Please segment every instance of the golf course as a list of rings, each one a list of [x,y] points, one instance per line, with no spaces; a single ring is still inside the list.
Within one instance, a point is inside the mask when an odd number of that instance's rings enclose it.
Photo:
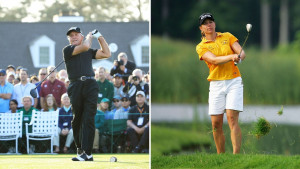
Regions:
[[[177,119],[174,123],[166,118],[166,123],[160,118],[158,122],[152,121],[151,140],[152,145],[151,164],[152,168],[300,168],[300,137],[298,124],[285,124],[284,121],[280,123],[271,122],[267,132],[259,135],[256,127],[259,117],[255,117],[255,113],[259,113],[263,117],[265,113],[269,115],[265,117],[275,116],[275,119],[286,118],[284,108],[280,111],[280,107],[284,107],[287,105],[298,105],[300,101],[299,93],[300,75],[297,71],[290,69],[290,67],[300,67],[300,59],[296,50],[288,50],[288,47],[279,47],[270,51],[261,51],[253,47],[245,49],[247,56],[245,61],[238,65],[243,78],[244,90],[244,105],[259,105],[260,107],[273,105],[278,107],[278,111],[266,112],[251,112],[251,109],[247,110],[247,116],[252,114],[257,121],[239,122],[242,132],[242,145],[240,155],[233,155],[230,134],[230,130],[226,121],[223,126],[225,137],[225,154],[217,155],[213,136],[213,132],[210,119],[200,117],[195,112],[190,121],[181,121],[177,118],[171,116],[170,119]],[[202,104],[207,104],[209,83],[206,79],[208,75],[208,69],[206,65],[203,61],[199,61],[195,48],[195,44],[186,41],[157,37],[152,37],[152,73],[160,76],[153,76],[152,80],[156,82],[152,84],[152,102],[156,103],[162,106],[165,102],[169,107],[176,104],[189,104],[193,105]],[[282,60],[282,54],[287,54],[290,59]],[[186,114],[185,110],[179,109],[183,111],[175,114]],[[165,63],[162,67],[160,63]],[[168,112],[169,116],[173,115]]]
[[[71,158],[75,156],[75,154],[71,154],[67,155],[0,155],[0,161],[1,165],[0,168],[7,169],[7,168],[12,169],[20,169],[18,168],[27,169],[54,169],[52,168],[59,169],[70,169],[74,168],[75,169],[79,168],[81,169],[108,168],[131,169],[142,169],[149,168],[149,155],[143,154],[97,154],[93,155],[95,161],[83,162],[77,162],[71,161]],[[117,158],[117,162],[110,162],[110,158],[113,156]]]

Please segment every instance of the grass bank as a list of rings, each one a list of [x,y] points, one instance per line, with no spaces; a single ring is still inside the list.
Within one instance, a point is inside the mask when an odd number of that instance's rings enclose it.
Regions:
[[[153,102],[162,103],[207,103],[208,97],[208,87],[209,83],[206,79],[208,75],[208,69],[206,65],[203,61],[199,61],[195,48],[197,44],[181,41],[169,39],[169,41],[159,37],[152,37],[151,42],[151,67],[153,84],[151,89]],[[277,104],[281,105],[290,104],[300,104],[299,88],[300,80],[300,61],[299,52],[288,48],[280,48],[267,52],[263,52],[254,48],[246,48],[245,49],[247,56],[246,60],[242,63],[238,65],[242,75],[244,86],[244,99],[246,104]]]
[[[281,169],[283,168],[296,169],[300,168],[300,156],[293,156],[273,155],[251,154],[239,154],[241,155],[223,154],[219,155],[215,154],[199,153],[193,154],[180,155],[166,156],[152,156],[152,161],[151,166],[156,169],[163,168],[200,168],[221,169],[219,168],[226,169],[239,169],[243,168],[245,169],[249,168],[262,169]]]

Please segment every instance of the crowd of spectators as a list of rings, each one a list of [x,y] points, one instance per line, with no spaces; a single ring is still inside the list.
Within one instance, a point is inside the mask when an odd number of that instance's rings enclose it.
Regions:
[[[104,67],[94,68],[95,74],[95,78],[99,87],[98,100],[98,109],[95,118],[96,133],[94,141],[93,150],[96,153],[100,152],[109,153],[109,147],[106,136],[103,133],[105,122],[107,120],[118,120],[123,119],[127,124],[127,128],[124,132],[125,142],[121,143],[118,147],[130,144],[128,150],[133,153],[148,152],[149,146],[149,73],[145,73],[141,69],[137,69],[134,62],[128,61],[126,53],[121,52],[118,56],[118,60],[115,60],[112,69],[107,71]],[[69,96],[68,98],[67,90],[70,83],[67,72],[64,68],[57,73],[54,66],[50,66],[39,70],[37,75],[35,74],[30,75],[27,69],[21,66],[8,65],[5,69],[0,69],[0,113],[17,113],[23,111],[23,130],[22,137],[19,148],[22,153],[26,153],[26,140],[25,123],[30,123],[33,110],[46,112],[59,110],[59,115],[58,132],[54,139],[54,152],[59,153],[68,153],[73,141],[73,134],[71,122],[72,120],[72,111]],[[13,144],[4,144],[1,140],[0,146],[5,145],[8,153],[14,153],[15,149]],[[36,87],[38,95],[36,99],[30,96],[30,91]],[[65,144],[60,147],[60,140],[61,136],[65,138]],[[35,152],[35,145],[30,145],[30,152]],[[46,80],[42,80],[48,76]]]

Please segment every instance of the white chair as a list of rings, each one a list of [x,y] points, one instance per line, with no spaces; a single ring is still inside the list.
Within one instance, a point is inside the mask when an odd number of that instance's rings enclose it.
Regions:
[[[16,155],[17,153],[18,155],[18,138],[21,138],[22,136],[22,122],[23,112],[19,112],[21,113],[0,113],[0,140],[2,141],[15,140]]]
[[[30,124],[26,123],[25,126],[26,124],[27,153],[30,154],[29,149],[29,140],[40,140],[38,141],[45,140],[50,140],[51,142],[51,154],[53,154],[53,140],[55,135],[57,135],[58,119],[59,111],[46,112],[42,112],[33,110],[32,114],[32,118]],[[28,127],[31,126],[32,126],[32,132],[30,133],[29,134]]]

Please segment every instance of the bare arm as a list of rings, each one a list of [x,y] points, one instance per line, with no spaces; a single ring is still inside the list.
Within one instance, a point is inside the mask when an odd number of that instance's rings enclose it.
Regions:
[[[241,53],[241,55],[240,56],[242,60],[244,60],[246,56],[246,55],[243,49],[242,52],[241,51],[242,48],[241,47],[239,43],[238,42],[234,42],[236,43],[232,43],[234,44],[231,46],[234,51],[236,54],[240,54],[240,51]]]
[[[240,60],[238,58],[238,54],[234,54],[223,56],[217,56],[212,53],[208,51],[208,52],[205,53],[202,57],[202,59],[212,64],[216,64],[216,65],[221,64],[228,63],[226,62],[232,61],[236,61]]]
[[[107,43],[104,38],[105,37],[101,36],[97,39],[100,45],[101,49],[98,50],[95,57],[97,59],[102,59],[111,57],[111,53]]]
[[[5,99],[7,100],[11,98],[12,94],[11,93],[8,93],[4,94],[0,94],[0,98]]]
[[[92,43],[92,34],[90,31],[89,33],[86,37],[86,38],[83,42],[83,43],[75,47],[73,51],[72,55],[76,55],[78,54],[86,51],[91,47]]]

